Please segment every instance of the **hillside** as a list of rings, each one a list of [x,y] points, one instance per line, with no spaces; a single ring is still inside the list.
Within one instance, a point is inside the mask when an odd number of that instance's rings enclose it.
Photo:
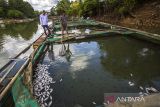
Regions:
[[[160,5],[160,1],[158,0],[153,0],[155,1],[150,1],[136,8],[131,14],[131,16],[124,17],[120,19],[115,18],[115,19],[107,17],[107,15],[104,16],[106,17],[97,18],[95,19],[109,23],[115,24],[127,27],[135,28],[137,29],[146,30],[146,31],[160,34]]]

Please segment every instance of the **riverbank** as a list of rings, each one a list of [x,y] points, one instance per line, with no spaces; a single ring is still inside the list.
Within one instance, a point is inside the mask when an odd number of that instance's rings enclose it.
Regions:
[[[120,26],[132,28],[140,30],[142,30],[153,33],[160,34],[160,30],[159,32],[160,26],[160,2],[156,1],[151,1],[149,2],[148,2],[144,4],[140,7],[134,10],[131,14],[131,16],[124,17],[118,18],[112,14],[109,15],[109,14],[104,15],[100,17],[95,17],[94,19],[98,21],[104,22],[116,25],[120,25]]]
[[[28,18],[30,19],[0,19],[0,24],[6,24],[19,23],[30,22],[35,20],[36,19],[32,19]]]

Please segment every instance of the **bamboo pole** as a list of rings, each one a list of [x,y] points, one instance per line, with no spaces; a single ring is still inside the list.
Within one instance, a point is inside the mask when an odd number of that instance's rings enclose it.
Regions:
[[[6,77],[11,71],[13,69],[17,62],[15,62],[12,66],[3,76],[0,80],[0,85]]]
[[[6,94],[12,86],[16,80],[17,78],[23,70],[27,65],[29,63],[30,59],[28,58],[23,65],[16,74],[6,87],[2,92],[0,95],[0,102],[2,99]]]
[[[43,36],[44,32],[41,36],[40,34],[40,37],[39,37],[31,44],[22,51],[17,55],[12,59],[15,59],[19,57],[19,56],[29,50],[32,45],[41,37]],[[10,60],[10,61],[6,63],[7,64],[3,66],[0,70],[1,73],[4,69],[5,70],[6,67],[11,64],[14,60]]]

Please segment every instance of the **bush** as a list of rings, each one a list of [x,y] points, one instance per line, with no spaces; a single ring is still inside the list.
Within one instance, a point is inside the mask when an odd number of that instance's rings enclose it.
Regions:
[[[128,8],[130,10],[131,10],[135,7],[136,3],[136,0],[124,0],[123,3],[124,1],[124,6]]]
[[[126,16],[128,13],[128,9],[126,7],[122,6],[123,7],[119,7],[117,11],[119,15],[124,16]]]
[[[17,10],[9,10],[7,14],[8,17],[11,18],[23,18],[23,13]]]

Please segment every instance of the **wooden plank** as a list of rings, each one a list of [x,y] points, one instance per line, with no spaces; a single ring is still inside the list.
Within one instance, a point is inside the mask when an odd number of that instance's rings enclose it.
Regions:
[[[46,40],[46,35],[44,33],[40,38],[39,37],[33,45],[33,48],[34,50],[40,46],[40,44]]]

